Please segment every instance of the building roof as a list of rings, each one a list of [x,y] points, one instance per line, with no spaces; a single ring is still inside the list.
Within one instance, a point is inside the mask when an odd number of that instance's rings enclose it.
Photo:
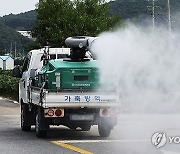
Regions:
[[[0,60],[1,58],[4,62],[5,61],[9,58],[11,57],[9,56],[0,56]]]

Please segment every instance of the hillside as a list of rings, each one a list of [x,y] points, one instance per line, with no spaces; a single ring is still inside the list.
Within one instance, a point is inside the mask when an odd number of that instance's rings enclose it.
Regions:
[[[8,52],[12,50],[14,51],[15,45],[16,43],[17,51],[22,51],[25,45],[31,42],[30,40],[22,36],[17,32],[13,29],[10,28],[6,26],[0,21],[0,55],[3,52]]]
[[[30,30],[35,26],[36,20],[36,15],[37,15],[36,11],[32,10],[34,11],[28,11],[28,12],[15,15],[13,14],[7,15],[2,17],[2,20],[6,26],[10,27],[17,30]]]

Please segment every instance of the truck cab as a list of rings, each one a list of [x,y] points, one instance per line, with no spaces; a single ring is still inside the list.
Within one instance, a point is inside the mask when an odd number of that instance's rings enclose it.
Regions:
[[[22,101],[26,103],[28,103],[28,89],[27,89],[30,85],[30,79],[35,71],[41,69],[43,66],[43,60],[44,48],[41,49],[33,50],[28,53],[25,58],[24,61],[22,69],[22,78],[20,79],[19,88],[19,96],[20,102]],[[61,59],[61,60],[67,57],[70,53],[70,48],[51,48],[50,47],[49,52],[50,59]]]

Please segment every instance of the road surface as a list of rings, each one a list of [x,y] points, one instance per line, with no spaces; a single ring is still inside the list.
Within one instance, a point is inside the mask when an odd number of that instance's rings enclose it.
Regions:
[[[170,136],[180,136],[180,115],[175,115],[171,114],[167,115],[139,114],[120,114],[118,118],[118,124],[113,130],[110,138],[103,138],[98,135],[97,127],[93,126],[90,132],[73,131],[65,127],[52,127],[48,133],[48,137],[44,139],[40,139],[35,136],[35,131],[33,127],[31,132],[25,132],[21,131],[20,126],[20,114],[19,105],[7,100],[0,99],[0,153],[4,154],[8,153],[17,154],[37,154],[35,153],[42,154],[47,154],[51,153],[56,154],[64,154],[82,153],[89,154],[87,153],[104,154],[159,154],[176,154],[180,153],[180,143],[168,143],[162,147],[158,149],[151,143],[151,136],[156,132],[160,131],[165,132],[167,137]],[[178,138],[175,140],[178,142]]]

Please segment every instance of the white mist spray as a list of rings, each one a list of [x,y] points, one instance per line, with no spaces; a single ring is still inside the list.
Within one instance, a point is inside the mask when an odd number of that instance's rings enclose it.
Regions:
[[[153,29],[149,28],[145,28],[134,26],[128,26],[113,32],[108,32],[102,33],[93,45],[92,50],[97,56],[100,62],[101,74],[101,81],[102,85],[106,85],[109,90],[114,90],[121,91],[123,103],[122,106],[124,111],[133,112],[166,112],[164,113],[179,111],[180,109],[180,46],[179,44],[180,38],[178,33],[171,34],[162,28]]]

